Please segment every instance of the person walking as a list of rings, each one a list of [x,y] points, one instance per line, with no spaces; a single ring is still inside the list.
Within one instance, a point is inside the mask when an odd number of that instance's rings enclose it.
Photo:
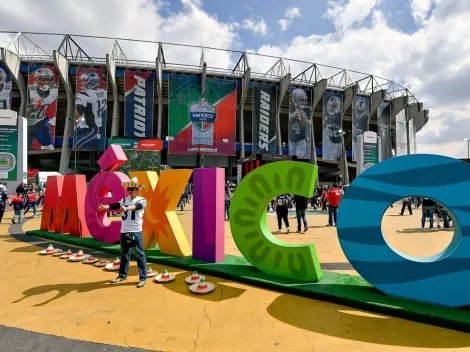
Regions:
[[[422,217],[421,222],[422,226],[422,230],[424,230],[425,226],[426,218],[429,217],[430,226],[429,229],[433,229],[434,216],[435,208],[437,204],[435,201],[429,198],[423,198],[422,203]]]
[[[281,232],[282,230],[282,222],[283,220],[286,227],[286,233],[288,234],[290,231],[289,227],[288,212],[288,205],[290,201],[289,196],[290,195],[284,194],[283,195],[279,195],[276,199],[276,212],[278,223],[278,231]]]
[[[25,202],[23,198],[23,194],[22,194],[18,192],[16,197],[15,197],[10,201],[9,202],[13,207],[14,212],[14,216],[12,218],[12,223],[16,225],[16,219],[20,225],[23,221],[23,212],[25,204]]]
[[[328,193],[327,197],[328,203],[328,213],[329,217],[327,226],[337,226],[337,212],[342,195],[343,194],[340,188],[336,187],[338,186],[334,184]]]
[[[7,203],[9,200],[7,193],[5,190],[5,188],[1,183],[0,186],[0,222],[1,224],[4,214]]]
[[[400,214],[401,215],[403,216],[404,214],[405,208],[408,208],[409,215],[412,215],[412,208],[411,206],[412,202],[411,198],[407,197],[408,198],[404,198],[402,202],[402,208]]]
[[[294,200],[296,208],[297,226],[297,233],[302,233],[301,230],[301,225],[302,225],[301,221],[303,221],[304,229],[303,233],[304,231],[305,233],[308,229],[308,225],[306,217],[306,211],[308,203],[308,198],[298,195],[294,195]]]
[[[136,288],[140,288],[145,285],[147,277],[146,270],[146,260],[145,253],[142,247],[142,228],[144,212],[147,204],[147,200],[139,195],[139,191],[144,186],[140,184],[135,176],[129,182],[125,182],[121,185],[128,191],[128,196],[118,203],[113,203],[109,205],[99,204],[98,211],[115,210],[120,210],[122,213],[122,224],[120,240],[121,254],[121,259],[118,277],[110,281],[112,283],[117,283],[127,279],[129,267],[131,248],[135,248],[136,254],[136,258],[139,274],[139,281]]]
[[[231,203],[232,195],[230,191],[228,186],[226,184],[225,189],[224,195],[225,209],[225,213],[224,211],[225,216],[225,220],[229,220],[230,205]]]

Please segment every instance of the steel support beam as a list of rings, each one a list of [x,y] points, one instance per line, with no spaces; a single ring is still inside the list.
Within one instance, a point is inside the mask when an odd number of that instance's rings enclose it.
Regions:
[[[374,113],[376,113],[379,107],[385,99],[386,97],[386,90],[377,90],[371,94],[371,107],[370,114],[368,118],[368,127],[370,124],[370,120]]]
[[[68,73],[69,62],[63,55],[56,50],[53,50],[53,58],[54,64],[58,70],[61,81],[65,88],[67,103],[67,109],[66,113],[62,147],[59,168],[59,173],[63,175],[68,173],[70,158],[70,152],[69,139],[73,136],[74,122],[74,96],[71,82]]]
[[[157,101],[158,105],[157,110],[157,138],[162,140],[162,129],[163,107],[163,92],[162,83],[163,79],[162,72],[164,64],[164,58],[162,46],[160,42],[159,45],[158,54],[156,60],[156,72],[157,94]]]
[[[406,119],[406,126],[407,146],[407,153],[409,156],[410,152],[410,140],[409,135],[410,137],[409,122],[414,119],[415,119],[418,114],[421,111],[419,110],[423,111],[422,109],[423,105],[420,103],[412,103],[407,105],[406,110],[406,115],[405,113]]]
[[[351,105],[354,99],[357,94],[359,89],[359,85],[355,84],[345,88],[344,95],[343,112],[341,118],[341,127],[343,131],[341,135],[342,150],[341,157],[340,165],[340,169],[342,176],[342,180],[345,185],[349,184],[349,174],[347,165],[347,161],[345,143],[344,137],[345,133],[343,126],[343,121],[346,111]]]
[[[106,62],[108,73],[110,80],[112,89],[113,101],[112,123],[111,134],[111,138],[116,137],[119,132],[119,122],[120,117],[119,100],[119,88],[117,84],[116,75],[116,65],[114,57],[110,54],[106,54]]]
[[[327,87],[327,79],[322,79],[315,84],[314,89],[314,95],[312,107],[312,112],[311,131],[311,157],[310,162],[315,165],[318,165],[317,160],[316,149],[314,129],[313,115],[316,107],[320,101]],[[317,185],[319,182],[317,178],[317,180]]]
[[[8,69],[11,73],[14,80],[19,88],[21,100],[19,112],[19,117],[26,117],[27,90],[27,87],[25,79],[20,71],[20,57],[9,49],[1,48],[2,53],[3,61]]]
[[[277,104],[276,121],[276,129],[277,149],[277,153],[278,155],[282,155],[282,145],[280,125],[280,113],[282,101],[284,97],[288,91],[291,81],[291,75],[292,74],[288,73],[282,77],[280,81],[280,87]]]
[[[251,71],[251,70],[248,66],[244,73],[244,77],[242,79],[242,92],[239,107],[239,114],[240,118],[239,122],[240,136],[239,140],[240,144],[240,158],[245,158],[245,151],[244,128],[244,107],[248,91]]]

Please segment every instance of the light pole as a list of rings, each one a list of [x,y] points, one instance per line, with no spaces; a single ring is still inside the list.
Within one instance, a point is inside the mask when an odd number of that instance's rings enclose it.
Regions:
[[[467,142],[467,159],[470,159],[470,139],[468,138],[463,139]]]

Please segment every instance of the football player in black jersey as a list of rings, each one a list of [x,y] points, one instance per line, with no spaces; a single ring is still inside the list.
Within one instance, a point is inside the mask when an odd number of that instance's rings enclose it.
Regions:
[[[282,222],[283,220],[286,227],[286,233],[289,233],[290,229],[289,230],[288,210],[288,206],[291,201],[289,195],[285,194],[281,195],[279,195],[276,199],[276,211],[278,223],[278,231],[281,232],[282,230]]]
[[[311,137],[310,133],[311,123],[309,120],[311,118],[312,110],[308,105],[308,98],[306,92],[302,89],[296,89],[292,92],[292,96],[289,109],[289,129],[288,133],[289,143],[289,155],[294,155],[301,159],[310,159],[311,155],[310,144]]]

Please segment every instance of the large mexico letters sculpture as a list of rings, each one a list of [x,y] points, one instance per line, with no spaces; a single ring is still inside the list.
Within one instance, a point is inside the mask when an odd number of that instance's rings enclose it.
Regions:
[[[470,298],[466,284],[470,279],[470,175],[470,164],[443,156],[414,154],[386,160],[366,170],[353,181],[341,201],[338,216],[338,237],[344,253],[357,272],[378,289],[388,295],[453,307],[470,305]],[[249,173],[238,186],[233,196],[230,211],[230,224],[233,238],[242,255],[256,268],[266,273],[302,282],[318,282],[322,275],[314,244],[298,245],[288,244],[276,238],[269,230],[266,219],[266,207],[273,197],[285,193],[312,196],[318,170],[316,166],[306,163],[283,161],[265,165]],[[105,215],[96,210],[99,203],[109,204],[124,196],[120,182],[129,178],[112,170],[124,159],[119,148],[110,148],[100,160],[101,173],[97,174],[88,187],[85,204],[85,176],[49,177],[41,229],[83,237],[91,234],[96,239],[111,243],[119,241],[119,222],[111,226]],[[391,203],[408,196],[429,197],[442,204],[451,214],[455,230],[453,239],[449,247],[435,256],[424,258],[411,257],[394,249],[388,245],[381,232],[382,217]],[[191,255],[191,248],[175,212],[176,205],[191,174],[191,170],[162,171],[159,176],[153,172],[131,172],[147,187],[143,194],[148,200],[144,221],[144,244],[147,249],[158,244],[163,253],[181,256]],[[210,262],[223,260],[223,170],[197,169],[194,176],[195,187],[193,237],[193,258]],[[113,196],[107,197],[109,190]]]

